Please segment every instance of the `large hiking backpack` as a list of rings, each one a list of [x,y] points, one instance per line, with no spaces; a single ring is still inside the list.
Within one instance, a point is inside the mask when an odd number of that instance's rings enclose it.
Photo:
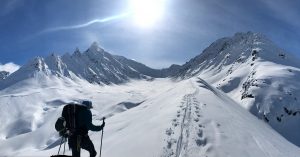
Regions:
[[[59,132],[60,136],[65,136],[63,137],[69,136],[73,134],[86,134],[88,130],[87,129],[85,125],[86,124],[82,124],[82,119],[81,120],[78,118],[83,118],[84,117],[80,117],[80,113],[85,112],[83,111],[87,110],[87,107],[81,105],[75,104],[68,104],[64,106],[62,113],[62,117],[59,117],[55,125],[56,130]]]

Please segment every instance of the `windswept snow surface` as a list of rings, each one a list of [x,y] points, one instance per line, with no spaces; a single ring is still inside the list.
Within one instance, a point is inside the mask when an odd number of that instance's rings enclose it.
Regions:
[[[188,78],[196,76],[203,78],[212,85],[225,93],[253,114],[266,122],[287,139],[298,146],[300,146],[300,127],[299,123],[300,119],[300,84],[299,80],[300,76],[300,59],[286,52],[277,46],[265,36],[259,33],[246,32],[248,33],[237,33],[233,36],[220,39],[213,43],[200,54],[182,66],[180,71],[176,76],[182,78]]]
[[[37,57],[22,67],[17,71],[0,79],[0,151],[2,156],[49,156],[57,153],[60,140],[53,124],[60,115],[64,104],[85,99],[89,99],[94,102],[93,117],[94,123],[100,125],[102,116],[108,117],[104,133],[103,156],[116,157],[192,157],[196,156],[219,157],[259,157],[294,157],[299,156],[300,136],[299,131],[300,109],[299,105],[300,95],[300,65],[299,60],[278,47],[264,36],[258,33],[236,33],[233,37],[222,38],[212,44],[200,54],[182,66],[174,65],[167,69],[157,70],[149,68],[144,65],[124,57],[111,55],[102,49],[95,43],[87,50],[82,53],[77,49],[73,54],[66,54],[62,56],[52,55],[45,58]],[[100,145],[100,132],[89,132],[98,152]],[[178,77],[178,82],[165,78],[156,79],[153,77],[166,77],[169,76]],[[88,152],[82,151],[83,156],[88,156]],[[72,153],[67,149],[66,154]]]
[[[44,84],[31,79],[19,83],[18,87],[13,87],[0,91],[0,118],[1,122],[0,131],[0,151],[2,156],[49,156],[57,153],[60,140],[54,128],[54,123],[60,115],[64,103],[84,99],[90,99],[94,102],[93,117],[94,124],[101,124],[101,117],[106,116],[107,118],[104,136],[102,156],[109,157],[192,157],[200,156],[217,157],[295,157],[300,154],[300,149],[286,140],[264,122],[258,119],[235,102],[200,78],[194,78],[178,82],[174,82],[168,79],[156,79],[152,81],[132,81],[124,85],[97,86],[81,80],[75,82],[66,78],[50,78],[41,76]],[[89,134],[95,145],[97,151],[99,153],[101,132],[90,132]],[[88,156],[88,152],[82,150],[82,156]],[[54,84],[47,84],[47,78]],[[71,154],[68,148],[66,154]]]

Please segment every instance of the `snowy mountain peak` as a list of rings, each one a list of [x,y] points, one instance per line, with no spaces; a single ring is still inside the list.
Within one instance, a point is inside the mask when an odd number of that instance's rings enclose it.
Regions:
[[[37,57],[35,58],[26,65],[38,71],[46,71],[47,67],[47,64],[46,66],[44,58],[40,57]],[[53,57],[55,57],[54,55]]]
[[[70,74],[68,72],[67,67],[63,62],[60,56],[53,54],[49,56],[44,59],[45,63],[46,64],[49,71],[53,74],[60,76],[68,76],[69,78]]]
[[[99,43],[95,41],[96,42],[93,42],[87,51],[90,52],[102,52],[105,50],[103,49],[99,46]]]
[[[0,81],[6,79],[9,75],[10,73],[6,71],[0,71]]]
[[[227,66],[235,64],[239,64],[247,62],[252,66],[255,65],[255,62],[262,60],[273,62],[279,64],[294,66],[294,65],[300,67],[297,58],[293,57],[292,55],[287,53],[282,49],[278,47],[270,40],[267,37],[260,33],[247,32],[245,33],[237,33],[231,37],[227,37],[219,39],[214,42],[208,47],[202,53],[183,65],[180,71],[177,75],[179,77],[188,77],[196,75],[207,70],[210,70],[210,72],[218,73]]]
[[[81,53],[79,49],[80,48],[76,48],[74,52],[74,55],[77,56],[81,56]]]
[[[263,34],[249,31],[247,32],[238,32],[234,34],[233,38],[238,38],[242,39],[249,38],[257,37],[261,38],[265,38],[265,36]]]
[[[268,44],[272,43],[272,41],[268,39],[265,35],[261,33],[248,31],[249,32],[239,32],[235,33],[233,37],[227,37],[230,41],[230,39],[234,41],[239,42],[243,40],[254,41],[254,42],[256,41],[260,41],[266,43],[270,43]]]
[[[37,57],[30,61],[25,65],[23,66],[10,77],[4,80],[2,84],[0,85],[0,89],[3,89],[12,85],[20,81],[24,81],[31,78],[38,77],[50,77],[54,76],[60,78],[65,77],[72,80],[85,80],[91,83],[102,84],[110,84],[112,83],[117,84],[127,82],[131,79],[146,79],[154,77],[166,77],[161,70],[152,69],[140,63],[127,59],[124,57],[116,56],[112,55],[101,48],[99,46],[97,42],[94,42],[86,51],[82,53],[77,48],[72,55],[68,54],[68,53],[61,56],[54,54],[54,53],[44,58],[40,57]]]

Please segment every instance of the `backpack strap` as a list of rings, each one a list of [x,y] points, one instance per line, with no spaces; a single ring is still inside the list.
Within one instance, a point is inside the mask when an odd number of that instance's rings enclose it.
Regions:
[[[73,109],[71,108],[74,108],[74,105],[70,104],[67,109],[68,109],[68,114],[69,118],[67,119],[69,119],[68,124],[69,122],[69,129],[72,134],[75,130],[74,123],[75,120],[74,119],[73,113]]]
[[[72,105],[73,109],[72,115],[73,121],[73,127],[76,131],[76,118],[77,120],[76,113],[76,106],[74,105]]]
[[[69,125],[68,123],[69,128],[67,129],[69,129],[71,133],[76,133],[76,132],[78,128],[77,123],[78,123],[77,120],[78,115],[77,117],[78,112],[77,114],[78,110],[75,108],[77,108],[76,104],[69,104],[68,108],[67,109],[69,122],[68,120]]]

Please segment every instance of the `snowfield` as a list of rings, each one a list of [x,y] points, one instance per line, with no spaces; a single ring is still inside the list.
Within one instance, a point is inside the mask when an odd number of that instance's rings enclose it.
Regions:
[[[286,140],[264,122],[255,117],[230,98],[200,78],[195,78],[177,82],[167,79],[156,79],[152,81],[132,81],[124,85],[104,86],[93,85],[83,81],[78,82],[68,85],[64,79],[56,80],[55,85],[45,86],[40,87],[41,82],[48,82],[44,77],[34,89],[23,86],[17,89],[2,91],[0,96],[1,106],[1,128],[0,153],[5,156],[49,156],[57,153],[60,140],[54,128],[54,123],[61,113],[63,102],[82,99],[90,99],[94,102],[93,117],[94,124],[101,124],[101,117],[107,116],[106,126],[104,131],[103,156],[116,157],[132,157],[187,156],[219,156],[238,157],[242,156],[257,157],[278,157],[295,157],[300,153],[300,149]],[[101,132],[89,132],[98,152],[99,153]],[[33,85],[36,80],[27,80],[25,84]],[[88,152],[82,151],[82,156],[88,156]],[[71,154],[67,146],[66,154]],[[14,109],[9,105],[15,105]]]
[[[102,157],[254,157],[297,157],[300,153],[300,103],[300,64],[299,59],[279,48],[271,41],[261,34],[248,32],[238,33],[233,36],[220,39],[214,42],[199,55],[182,65],[173,65],[165,69],[152,69],[142,64],[124,57],[110,54],[94,43],[85,51],[81,53],[78,49],[72,54],[67,54],[60,56],[53,54],[45,58],[38,57],[30,61],[14,73],[1,72],[0,81],[0,156],[48,156],[57,154],[61,139],[54,128],[55,121],[60,117],[63,106],[70,102],[79,102],[87,99],[92,101],[94,105],[92,111],[94,124],[100,125],[102,117],[107,117],[103,145]],[[99,154],[101,132],[88,132]],[[88,152],[82,150],[82,156],[88,156]],[[66,153],[70,156],[71,152],[66,145]]]

